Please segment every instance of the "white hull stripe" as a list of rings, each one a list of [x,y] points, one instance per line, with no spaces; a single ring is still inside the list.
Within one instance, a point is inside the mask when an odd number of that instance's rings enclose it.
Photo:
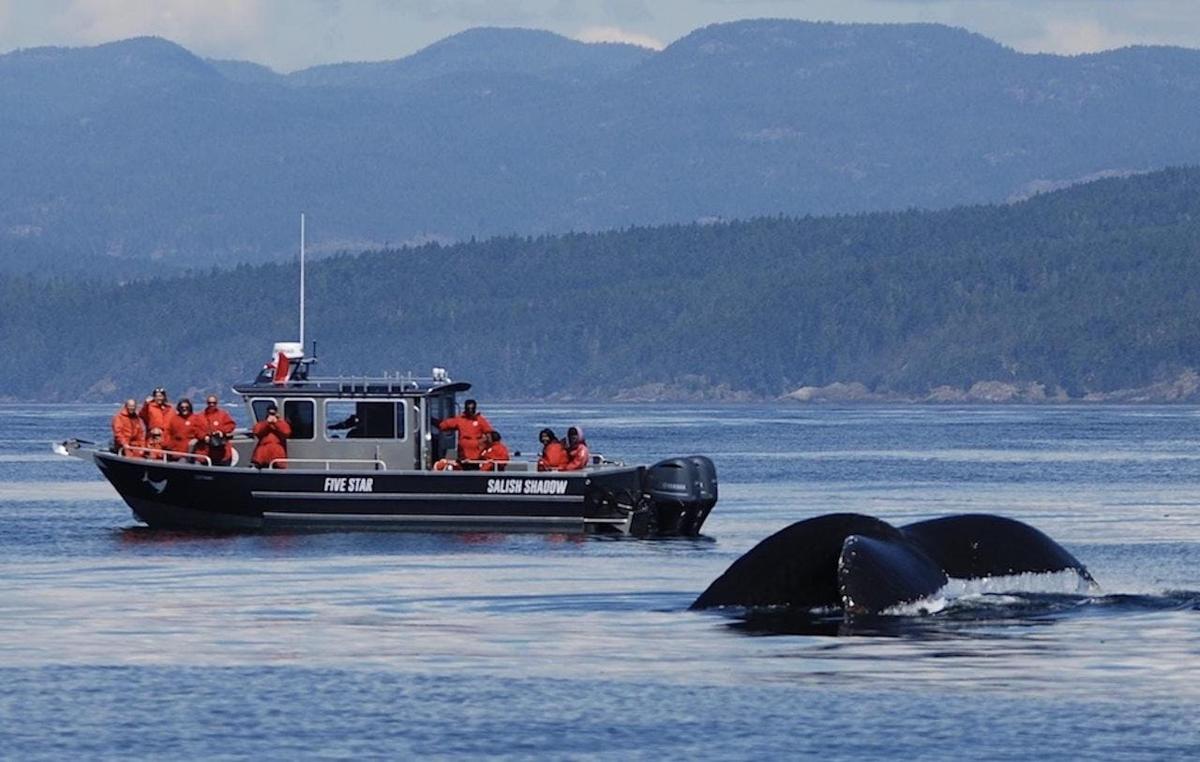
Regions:
[[[280,491],[252,491],[253,498],[278,499],[332,500],[375,501],[456,501],[481,502],[488,501],[513,502],[581,502],[586,498],[582,495],[542,495],[441,493],[340,493]]]
[[[264,512],[262,516],[266,519],[283,520],[300,520],[316,522],[344,522],[399,523],[403,522],[443,524],[566,524],[579,525],[585,523],[598,523],[593,520],[587,520],[577,517],[484,516],[455,516],[355,514],[298,513],[282,512]]]

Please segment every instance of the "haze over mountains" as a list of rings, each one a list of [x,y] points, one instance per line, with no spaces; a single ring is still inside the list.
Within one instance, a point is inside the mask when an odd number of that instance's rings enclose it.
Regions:
[[[1200,160],[1200,50],[1132,48],[1078,57],[1020,54],[969,32],[935,25],[839,25],[784,21],[748,21],[702,28],[658,52],[622,45],[586,45],[540,31],[487,29],[465,31],[398,62],[328,65],[284,76],[247,62],[206,61],[165,40],[143,38],[83,49],[33,48],[0,57],[0,269],[42,269],[75,266],[94,272],[258,261],[294,252],[297,211],[312,214],[311,243],[326,250],[509,233],[530,234],[784,213],[802,215],[1001,201],[1097,174],[1137,172]]]

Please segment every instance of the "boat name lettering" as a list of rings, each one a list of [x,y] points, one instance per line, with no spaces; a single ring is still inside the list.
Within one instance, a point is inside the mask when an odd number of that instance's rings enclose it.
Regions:
[[[324,479],[324,492],[373,492],[373,478],[367,477],[328,477]]]
[[[489,494],[559,495],[565,494],[568,482],[564,479],[488,479],[485,491]]]

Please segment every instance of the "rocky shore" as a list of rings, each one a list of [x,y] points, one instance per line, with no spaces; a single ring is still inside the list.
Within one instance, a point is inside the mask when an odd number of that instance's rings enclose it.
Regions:
[[[805,386],[783,395],[781,399],[805,403],[887,403],[972,404],[1019,404],[1110,403],[1147,404],[1200,403],[1200,374],[1190,368],[1172,379],[1137,388],[1089,392],[1081,396],[1071,396],[1060,387],[1049,388],[1037,382],[999,381],[979,381],[967,388],[945,385],[936,387],[924,395],[910,395],[873,391],[860,382],[837,382],[824,386]]]

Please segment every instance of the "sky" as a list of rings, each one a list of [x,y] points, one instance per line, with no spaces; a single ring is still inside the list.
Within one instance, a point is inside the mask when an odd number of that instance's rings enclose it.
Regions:
[[[740,19],[766,17],[845,22],[937,22],[963,27],[1025,52],[1083,53],[1135,44],[1158,44],[1200,48],[1200,0],[0,0],[0,52],[45,45],[74,46],[91,45],[141,35],[165,36],[204,57],[249,60],[286,72],[324,63],[401,58],[456,32],[481,25],[546,29],[583,41],[624,41],[658,49],[704,25]]]

